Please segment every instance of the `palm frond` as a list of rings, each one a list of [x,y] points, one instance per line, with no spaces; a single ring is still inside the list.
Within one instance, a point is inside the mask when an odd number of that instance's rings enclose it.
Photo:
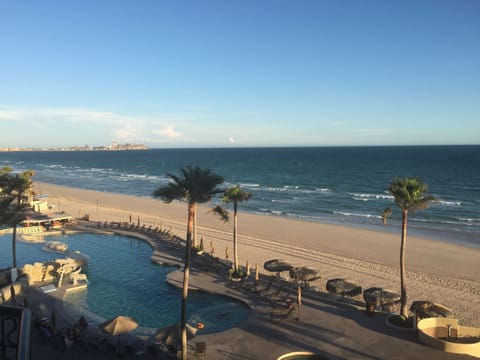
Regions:
[[[229,217],[230,217],[229,213],[226,209],[219,205],[214,205],[209,211],[209,213],[217,214],[222,221],[227,222],[229,221]]]
[[[169,203],[170,203],[174,200],[179,199],[179,200],[185,198],[185,189],[181,186],[175,183],[170,183],[154,191],[152,195],[155,197],[161,198],[164,202]]]
[[[413,212],[417,210],[429,208],[428,207],[430,203],[436,200],[433,196],[425,195],[428,188],[427,186],[421,179],[413,177],[409,177],[405,178],[395,178],[391,183],[389,187],[389,191],[394,197],[396,203],[401,209],[408,210]]]
[[[237,203],[249,200],[252,196],[252,193],[249,192],[244,190],[238,185],[230,187],[229,187],[224,191],[224,195],[222,199],[223,202],[227,203],[232,202]]]

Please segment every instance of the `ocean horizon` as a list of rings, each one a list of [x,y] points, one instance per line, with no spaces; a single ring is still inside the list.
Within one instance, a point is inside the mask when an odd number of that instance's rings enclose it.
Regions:
[[[475,247],[480,247],[480,169],[476,164],[480,163],[480,145],[419,145],[413,146],[375,146],[216,148],[152,149],[137,151],[0,152],[0,166],[10,166],[16,171],[31,169],[35,171],[34,181],[46,182],[60,185],[146,197],[150,197],[155,189],[169,182],[168,173],[178,174],[180,168],[189,165],[197,165],[207,168],[224,177],[226,186],[238,184],[253,194],[250,200],[240,205],[240,211],[271,216],[277,216],[363,228],[400,234],[401,212],[388,192],[388,186],[395,177],[418,176],[430,187],[428,193],[439,199],[428,208],[409,215],[408,234]],[[393,212],[386,225],[382,224],[381,213],[388,206]]]

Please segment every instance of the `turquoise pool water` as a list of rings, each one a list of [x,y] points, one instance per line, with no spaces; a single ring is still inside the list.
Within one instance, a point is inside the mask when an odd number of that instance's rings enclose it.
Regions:
[[[156,265],[150,261],[152,250],[147,244],[134,238],[112,235],[90,234],[85,233],[51,237],[47,239],[67,243],[70,250],[79,250],[91,257],[91,262],[81,271],[87,274],[89,281],[88,289],[73,292],[64,299],[72,312],[78,314],[88,307],[90,319],[95,316],[98,322],[119,315],[133,316],[138,321],[141,327],[158,328],[180,321],[181,290],[167,284],[165,280],[167,274],[176,268]],[[248,316],[249,309],[246,305],[230,298],[199,291],[190,291],[188,306],[189,323],[196,325],[199,321],[205,324],[204,333],[220,332],[236,326]],[[17,241],[17,262],[19,267],[26,263],[41,262],[63,256],[60,254],[46,252],[42,249],[43,244],[34,244]],[[0,236],[0,268],[11,266],[11,235]]]

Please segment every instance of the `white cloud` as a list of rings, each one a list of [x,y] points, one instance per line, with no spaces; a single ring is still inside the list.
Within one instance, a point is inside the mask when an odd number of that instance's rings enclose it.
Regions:
[[[235,144],[236,142],[235,138],[231,136],[228,138],[228,143],[231,144]]]
[[[15,120],[20,118],[19,114],[15,111],[5,110],[0,110],[0,120]]]
[[[168,126],[166,127],[161,129],[157,129],[152,131],[153,134],[156,135],[162,136],[172,140],[173,139],[178,139],[183,137],[183,135],[182,133],[175,130],[173,126]]]
[[[143,127],[139,123],[129,122],[124,122],[121,127],[114,131],[115,137],[118,141],[122,142],[126,142],[137,141],[143,137]]]
[[[51,119],[62,120],[72,122],[108,124],[110,125],[121,124],[128,120],[133,120],[129,117],[111,112],[79,108],[31,108],[7,109],[0,109],[0,120],[12,120],[29,121],[37,119]]]
[[[143,138],[144,119],[121,114],[113,112],[81,108],[53,108],[49,107],[29,108],[0,108],[0,120],[11,122],[14,121],[11,128],[15,127],[19,132],[23,128],[27,127],[45,131],[54,128],[58,138],[64,139],[65,143],[69,144],[74,142],[87,143],[91,141],[98,143],[108,143],[114,139],[123,142],[137,142]]]

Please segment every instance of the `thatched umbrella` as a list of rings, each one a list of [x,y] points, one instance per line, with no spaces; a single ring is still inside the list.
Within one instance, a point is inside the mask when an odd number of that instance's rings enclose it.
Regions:
[[[410,311],[415,314],[420,318],[442,317],[449,318],[453,316],[453,311],[445,306],[428,301],[414,301],[410,307]]]
[[[123,334],[127,334],[134,330],[139,326],[135,319],[125,316],[117,316],[117,317],[110,319],[99,325],[99,327],[101,330],[114,336],[119,336]],[[118,350],[120,350],[120,337],[118,337]]]
[[[342,278],[332,279],[328,280],[326,284],[326,288],[329,293],[334,294],[341,295],[342,297],[347,296],[353,297],[362,294],[362,288],[356,283],[352,281],[348,281]]]
[[[312,267],[296,267],[289,270],[289,274],[291,278],[298,282],[302,281],[306,284],[308,281],[312,281],[321,278],[320,274],[318,273],[317,269],[316,269]]]
[[[125,316],[118,316],[111,319],[99,325],[100,329],[105,332],[112,334],[114,336],[129,333],[138,327],[138,324],[133,318]]]
[[[274,259],[272,260],[266,261],[264,264],[264,269],[271,272],[275,272],[280,273],[278,272],[288,271],[293,268],[293,265],[287,261],[279,259]]]
[[[371,304],[377,306],[389,305],[394,303],[400,301],[400,294],[391,290],[381,288],[377,287],[373,287],[365,290],[364,289],[363,296],[367,304]]]

